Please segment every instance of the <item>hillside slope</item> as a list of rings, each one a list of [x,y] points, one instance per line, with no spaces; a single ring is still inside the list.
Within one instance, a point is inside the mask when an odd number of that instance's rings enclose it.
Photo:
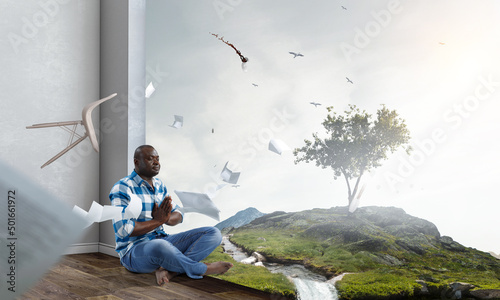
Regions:
[[[463,246],[447,236],[441,236],[436,226],[429,221],[406,214],[403,209],[392,207],[364,207],[357,209],[355,213],[349,214],[346,207],[337,207],[329,209],[316,209],[293,213],[275,212],[259,218],[244,226],[230,231],[231,241],[248,251],[262,253],[270,262],[291,263],[300,263],[311,269],[330,277],[346,272],[353,272],[359,275],[347,275],[341,284],[362,278],[361,274],[370,274],[371,283],[362,283],[358,288],[381,285],[373,278],[381,278],[388,275],[394,282],[406,277],[408,281],[408,291],[403,293],[407,296],[416,291],[448,288],[449,284],[460,282],[472,284],[464,289],[464,293],[473,288],[485,290],[500,289],[500,261],[487,253]],[[367,296],[375,292],[366,291],[363,295]],[[339,291],[346,291],[340,284]]]

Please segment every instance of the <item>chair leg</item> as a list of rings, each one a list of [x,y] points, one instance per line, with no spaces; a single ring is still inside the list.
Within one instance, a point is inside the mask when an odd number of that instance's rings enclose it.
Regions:
[[[40,167],[43,168],[53,162],[60,157],[73,148],[87,137],[87,134],[83,134],[85,135],[83,136],[68,146],[45,163],[45,164]]]

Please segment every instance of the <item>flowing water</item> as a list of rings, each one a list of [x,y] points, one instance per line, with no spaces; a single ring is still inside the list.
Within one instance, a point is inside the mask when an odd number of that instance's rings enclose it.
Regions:
[[[298,300],[315,300],[319,299],[324,300],[337,300],[338,298],[336,290],[334,286],[334,280],[328,281],[324,276],[311,272],[301,265],[292,265],[284,266],[286,265],[264,263],[264,266],[273,273],[282,273],[293,281],[296,287]],[[230,242],[228,238],[224,236],[223,241],[225,252],[231,255],[235,260],[239,262],[248,257],[243,251]]]

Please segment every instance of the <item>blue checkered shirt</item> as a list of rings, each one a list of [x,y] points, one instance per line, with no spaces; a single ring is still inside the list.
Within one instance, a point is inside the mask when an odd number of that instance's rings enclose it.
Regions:
[[[130,175],[122,179],[115,184],[110,191],[109,198],[113,206],[122,207],[122,215],[124,217],[125,209],[129,204],[131,199],[131,195],[137,195],[142,201],[142,210],[138,218],[126,219],[113,219],[113,226],[115,233],[116,249],[121,259],[133,245],[145,241],[147,241],[162,235],[164,236],[168,235],[163,230],[163,226],[160,226],[149,232],[143,235],[137,236],[130,236],[134,229],[136,222],[142,222],[152,220],[152,212],[155,201],[159,206],[167,194],[167,190],[161,179],[153,178],[154,190],[147,181],[143,180],[134,170]],[[174,204],[172,211],[179,211],[179,206]]]

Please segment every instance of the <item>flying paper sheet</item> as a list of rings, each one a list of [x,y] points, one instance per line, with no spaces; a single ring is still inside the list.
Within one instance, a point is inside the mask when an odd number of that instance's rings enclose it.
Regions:
[[[282,152],[290,150],[290,149],[282,140],[276,139],[271,139],[269,143],[269,145],[268,149],[271,151],[276,153],[280,155],[282,154]]]
[[[229,169],[227,167],[228,163],[227,161],[220,175],[223,181],[228,183],[231,184],[236,184],[239,178],[240,174],[240,172],[233,172]]]
[[[59,200],[30,179],[10,166],[0,161],[0,193],[1,197],[0,206],[0,246],[0,291],[1,299],[6,300],[18,298],[40,279],[60,258],[64,253],[68,246],[77,241],[84,231],[85,220],[78,215],[72,212],[71,207],[64,202]]]
[[[222,184],[217,185],[217,186],[213,192],[212,191],[208,191],[207,194],[210,199],[213,199],[216,195],[218,191],[228,185],[224,183]]]
[[[218,186],[217,184],[216,191],[217,191],[225,187],[226,186],[228,185],[226,184],[219,184]]]
[[[150,98],[153,93],[154,93],[155,89],[152,82],[150,82],[145,91],[145,96],[146,98]]]
[[[168,126],[178,129],[182,127],[183,125],[183,116],[175,115],[174,116],[175,119],[173,124]]]
[[[72,212],[76,215],[77,215],[84,220],[85,220],[84,228],[86,228],[92,225],[93,221],[89,221],[87,218],[88,212],[79,207],[75,205],[73,208]]]
[[[113,219],[122,219],[122,212],[123,208],[121,207],[110,206],[110,205],[103,206],[98,203],[93,201],[92,205],[88,212],[79,207],[75,205],[73,208],[73,212],[79,215],[87,221],[85,228],[91,225],[95,222],[101,222]]]
[[[218,221],[220,220],[219,214],[220,210],[217,208],[208,195],[204,194],[180,191],[174,191],[182,203],[183,207],[179,209],[184,213],[189,213],[193,212],[203,214],[208,216]]]

